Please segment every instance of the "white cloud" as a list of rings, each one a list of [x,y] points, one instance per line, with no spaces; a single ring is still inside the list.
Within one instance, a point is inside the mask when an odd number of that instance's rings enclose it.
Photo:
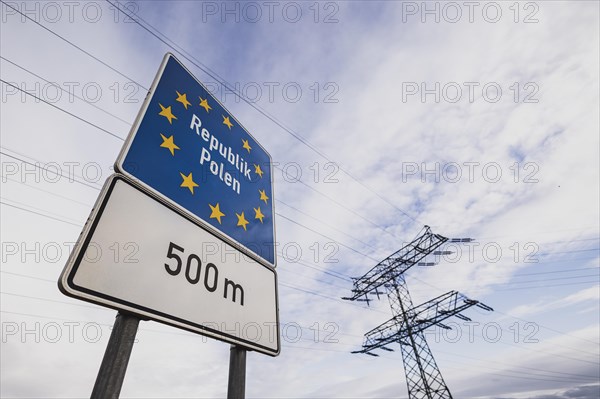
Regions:
[[[518,317],[523,317],[568,307],[582,303],[594,300],[598,302],[600,298],[600,286],[593,286],[581,290],[575,293],[562,298],[551,301],[541,301],[534,304],[522,305],[516,307],[508,312],[512,315]]]

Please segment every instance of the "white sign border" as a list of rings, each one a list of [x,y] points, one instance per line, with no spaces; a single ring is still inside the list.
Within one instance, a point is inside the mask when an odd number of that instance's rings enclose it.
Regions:
[[[120,180],[143,193],[153,200],[158,202],[195,225],[220,239],[222,238],[208,230],[195,218],[190,217],[187,212],[182,212],[164,201],[152,191],[140,187],[124,175],[114,174],[107,179],[79,238],[58,280],[58,288],[64,295],[120,311],[128,312],[139,316],[143,319],[151,320],[241,346],[274,357],[279,355],[281,350],[279,309],[278,277],[275,269],[260,262],[256,262],[274,274],[275,282],[276,330],[277,350],[257,344],[250,341],[173,316],[133,303],[82,287],[78,287],[73,281],[79,265],[85,253],[85,250],[91,239],[117,181]]]

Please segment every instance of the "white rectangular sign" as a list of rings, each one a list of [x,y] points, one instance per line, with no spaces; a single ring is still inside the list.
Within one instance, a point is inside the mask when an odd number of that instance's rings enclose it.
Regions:
[[[113,308],[134,313],[140,316],[213,337],[273,356],[278,355],[280,350],[277,293],[277,278],[275,270],[259,263],[204,229],[198,222],[164,203],[155,196],[134,186],[122,177],[114,175],[106,183],[93,211],[59,280],[59,287],[64,294]]]

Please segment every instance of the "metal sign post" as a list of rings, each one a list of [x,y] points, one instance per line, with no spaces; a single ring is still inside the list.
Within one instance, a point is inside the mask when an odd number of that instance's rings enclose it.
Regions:
[[[120,393],[140,320],[138,317],[125,313],[119,312],[116,317],[111,334],[96,380],[90,399],[109,399],[118,398]]]
[[[228,381],[228,386],[227,399],[241,399],[245,398],[246,361],[246,349],[236,345],[231,345],[230,350],[229,376]]]

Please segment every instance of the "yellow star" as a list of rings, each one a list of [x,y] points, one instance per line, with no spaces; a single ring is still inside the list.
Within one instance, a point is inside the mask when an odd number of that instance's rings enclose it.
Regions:
[[[263,223],[263,219],[265,216],[261,211],[260,207],[256,208],[254,208],[255,214],[255,219],[259,219],[261,223]]]
[[[265,191],[266,190],[259,190],[260,196],[260,200],[264,201],[266,204],[269,198],[266,194]]]
[[[187,96],[184,92],[184,94],[182,94],[177,91],[176,90],[177,96],[176,102],[177,101],[183,104],[186,110],[187,110],[188,106],[192,104],[187,100]]]
[[[254,164],[255,172],[255,174],[259,175],[262,179],[263,173],[264,173],[260,167],[260,165]]]
[[[169,120],[170,125],[171,123],[172,125],[172,120],[177,118],[176,116],[172,114],[171,106],[166,107],[166,108],[162,106],[163,105],[159,103],[160,108],[161,106],[161,112],[158,114],[165,117]]]
[[[160,136],[162,137],[163,143],[159,146],[161,147],[169,149],[172,155],[174,156],[174,150],[179,150],[180,148],[175,144],[173,139],[173,135],[172,134],[169,138],[165,137],[161,132]]]
[[[209,206],[211,209],[211,213],[210,218],[214,218],[218,220],[219,224],[221,224],[221,217],[225,216],[225,214],[221,212],[219,203],[218,203],[214,206],[213,206],[209,204]]]
[[[198,187],[198,183],[197,185],[193,180],[192,176],[192,172],[190,172],[188,176],[186,176],[182,173],[180,172],[181,177],[183,178],[183,182],[181,183],[180,187],[188,187],[192,194],[194,194],[194,187]]]
[[[231,131],[231,129],[233,125],[230,120],[228,116],[227,117],[223,115],[223,124],[225,124]]]
[[[210,109],[212,109],[208,103],[207,99],[203,99],[202,97],[199,97],[201,101],[199,105],[205,109],[207,113]]]
[[[246,232],[247,230],[246,226],[250,223],[245,219],[244,212],[242,212],[241,215],[236,213],[236,215],[238,219],[237,226],[239,226],[243,227]]]
[[[251,150],[251,145],[250,147],[248,140],[246,140],[242,139],[243,144],[243,148],[247,150],[248,152],[249,154]]]

